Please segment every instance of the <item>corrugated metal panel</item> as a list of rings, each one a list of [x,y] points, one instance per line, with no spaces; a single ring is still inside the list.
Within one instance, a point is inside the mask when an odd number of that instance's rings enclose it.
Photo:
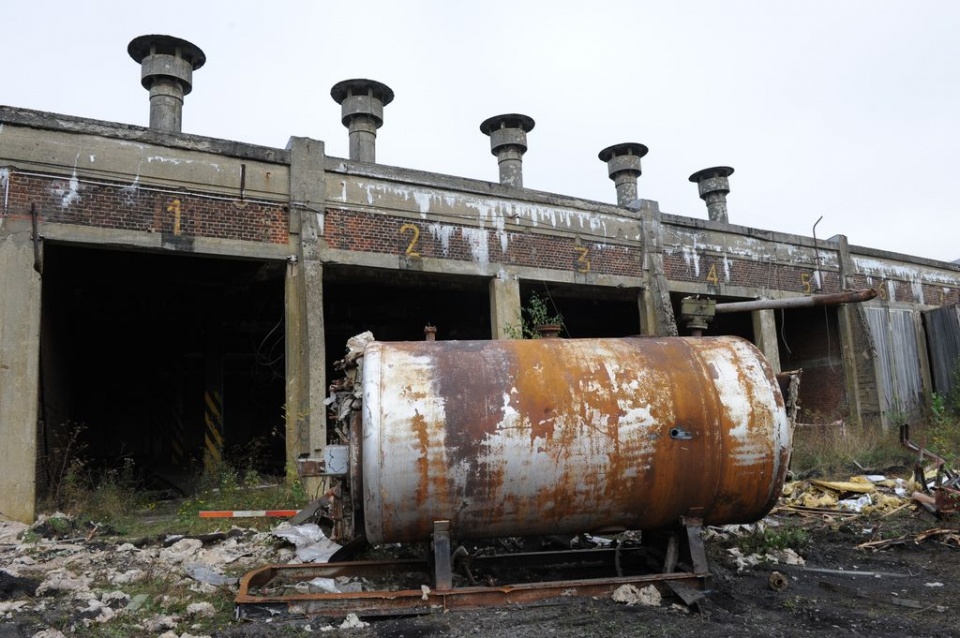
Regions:
[[[953,372],[960,359],[960,305],[954,305],[925,312],[924,317],[934,390],[939,393],[945,395],[949,393],[954,384]]]
[[[923,385],[913,311],[881,308],[866,308],[867,319],[877,352],[877,361],[880,371],[878,382],[882,411],[888,415],[894,414],[907,415],[922,411],[924,403],[923,398]]]

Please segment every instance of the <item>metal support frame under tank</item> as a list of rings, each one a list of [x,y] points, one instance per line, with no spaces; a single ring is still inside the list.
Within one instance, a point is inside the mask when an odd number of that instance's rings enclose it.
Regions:
[[[645,586],[652,584],[665,591],[671,591],[688,604],[697,604],[709,582],[710,574],[701,534],[701,519],[683,517],[674,529],[642,533],[640,544],[627,541],[634,533],[618,534],[606,548],[471,555],[460,548],[453,552],[449,521],[435,521],[432,548],[427,558],[264,566],[243,575],[235,602],[237,619],[258,618],[283,613],[298,616],[343,617],[350,613],[363,617],[413,615],[452,610],[522,604],[554,598],[608,595],[623,585]],[[350,592],[317,591],[317,578],[354,583]]]

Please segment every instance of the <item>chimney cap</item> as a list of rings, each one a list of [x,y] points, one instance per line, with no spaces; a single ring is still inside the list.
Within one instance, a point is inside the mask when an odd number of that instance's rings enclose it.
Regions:
[[[483,121],[480,126],[481,132],[487,135],[500,128],[518,128],[526,132],[531,131],[535,125],[534,119],[526,115],[513,113],[514,114],[503,114],[491,117]]]
[[[734,173],[734,169],[732,167],[722,166],[717,166],[703,169],[694,173],[689,178],[689,182],[698,183],[706,179],[721,177],[727,177]]]
[[[602,161],[607,162],[615,157],[623,155],[631,155],[643,158],[648,153],[649,149],[645,145],[638,143],[626,142],[612,145],[601,150],[597,157]]]
[[[154,53],[170,55],[177,55],[191,64],[194,71],[205,65],[206,59],[204,52],[198,47],[188,41],[171,36],[170,35],[145,35],[134,38],[128,45],[128,53],[136,62],[141,63],[145,58]]]
[[[340,81],[331,88],[331,96],[338,104],[342,104],[344,100],[352,94],[365,95],[369,93],[381,101],[384,106],[392,102],[394,98],[394,92],[387,85],[380,82],[368,79],[358,78]]]

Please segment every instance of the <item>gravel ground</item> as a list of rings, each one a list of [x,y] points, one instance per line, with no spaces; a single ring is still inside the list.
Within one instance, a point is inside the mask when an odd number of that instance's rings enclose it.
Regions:
[[[136,543],[76,524],[72,519],[42,520],[33,526],[0,522],[0,638],[72,636],[218,636],[243,637],[306,636],[317,632],[332,636],[411,638],[426,636],[710,636],[723,637],[855,635],[887,637],[960,635],[960,532],[955,521],[938,521],[909,507],[889,517],[782,513],[764,519],[768,529],[803,530],[796,550],[804,565],[781,564],[791,556],[758,549],[748,528],[708,530],[706,543],[712,571],[710,591],[697,610],[688,608],[666,593],[656,605],[618,603],[610,597],[544,601],[530,606],[436,613],[412,617],[351,621],[341,628],[342,620],[278,616],[265,621],[234,621],[235,576],[267,563],[296,561],[294,548],[271,534],[240,529],[196,538],[142,539]],[[902,538],[901,542],[879,550],[856,549],[857,544],[877,537]],[[775,570],[785,575],[786,590],[771,590],[770,577]],[[917,542],[917,535],[931,529],[950,529]]]

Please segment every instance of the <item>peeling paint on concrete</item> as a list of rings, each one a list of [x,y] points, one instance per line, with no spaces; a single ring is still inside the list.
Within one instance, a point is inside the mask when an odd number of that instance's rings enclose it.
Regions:
[[[960,285],[960,274],[928,267],[907,265],[902,263],[861,256],[853,255],[852,259],[854,263],[855,271],[866,276],[871,283],[876,279],[893,279],[910,282],[914,297],[917,303],[924,304],[924,297],[922,287],[924,283],[931,285],[944,285],[955,286]]]
[[[764,262],[790,262],[795,265],[813,268],[817,267],[817,251],[811,248],[767,240],[721,233],[715,234],[702,231],[693,231],[663,224],[663,254],[682,255],[689,266],[693,265],[688,253],[695,252],[720,254],[725,258]],[[821,248],[819,252],[820,267],[831,270],[839,267],[839,257],[837,251]]]
[[[922,281],[918,279],[910,282],[912,294],[913,294],[915,302],[924,305],[925,303],[924,296],[923,285]]]
[[[437,224],[429,224],[428,229],[434,239],[440,241],[443,257],[447,257],[449,253],[450,238],[455,230],[455,227],[449,225]]]
[[[50,187],[49,192],[61,200],[61,208],[67,208],[80,200],[79,185],[79,181],[77,173],[77,166],[80,156],[80,152],[78,152],[76,157],[72,174],[70,179],[66,181],[65,185],[58,179],[55,186]]]
[[[690,247],[684,246],[682,250],[682,255],[688,269],[693,268],[695,276],[699,277],[700,273],[700,255],[696,239],[694,239],[693,243]]]
[[[130,184],[120,188],[124,198],[124,203],[128,205],[133,205],[135,202],[139,194],[140,182],[140,168],[138,164],[138,172],[134,179]]]
[[[9,196],[9,184],[10,168],[0,168],[0,187],[3,191],[3,211],[6,212],[8,208]],[[0,125],[0,129],[2,129],[2,125]]]
[[[599,213],[485,197],[455,196],[451,194],[425,188],[418,188],[390,183],[358,181],[356,185],[360,190],[359,196],[369,205],[382,205],[385,200],[394,199],[413,202],[411,208],[425,220],[427,215],[444,216],[462,216],[462,206],[477,212],[477,221],[485,225],[491,225],[499,232],[503,232],[508,221],[521,226],[524,221],[533,227],[548,226],[558,229],[581,230],[600,235],[609,235],[609,223],[627,224],[626,220]],[[627,232],[619,229],[618,234],[627,240],[640,241],[639,226]],[[341,198],[345,203],[348,198],[346,181],[341,181]]]
[[[463,238],[468,242],[474,260],[482,267],[487,267],[490,261],[489,252],[489,233],[486,229],[463,228],[462,232]]]
[[[146,159],[148,163],[172,164],[178,166],[182,164],[188,165],[195,165],[199,164],[213,169],[217,171],[222,171],[222,167],[218,163],[204,161],[200,162],[188,159],[175,158],[160,156],[148,156]]]

